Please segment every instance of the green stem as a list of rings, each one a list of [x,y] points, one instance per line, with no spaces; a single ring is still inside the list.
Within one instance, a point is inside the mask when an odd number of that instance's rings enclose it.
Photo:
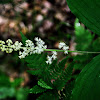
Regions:
[[[83,51],[72,51],[68,50],[68,52],[72,52],[81,53],[86,53],[95,54],[99,54],[100,52],[95,52]],[[44,51],[53,51],[60,52],[64,52],[65,50],[53,49],[44,49]],[[8,47],[12,48],[14,47],[5,45],[5,47]],[[21,47],[21,49],[22,49],[27,47]],[[28,48],[29,48],[29,47],[28,46]]]
[[[68,52],[72,52],[81,53],[100,53],[100,52],[94,52],[82,51],[72,51],[68,50]],[[55,51],[60,52],[64,52],[64,50],[52,49],[44,49],[44,51]]]

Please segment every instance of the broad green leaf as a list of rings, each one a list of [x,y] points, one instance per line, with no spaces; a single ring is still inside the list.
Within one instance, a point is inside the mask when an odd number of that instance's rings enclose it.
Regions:
[[[99,35],[100,35],[100,0],[67,0],[68,5],[72,12],[73,13],[77,16],[75,17],[78,17],[81,22],[85,24],[88,28]]]
[[[76,78],[75,88],[73,90],[72,95],[72,99],[70,100],[100,100],[100,55],[99,55],[95,57],[90,63],[85,66],[85,67],[79,75],[77,79]]]

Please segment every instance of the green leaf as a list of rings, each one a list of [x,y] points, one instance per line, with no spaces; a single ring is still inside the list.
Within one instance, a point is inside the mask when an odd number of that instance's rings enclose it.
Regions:
[[[66,63],[68,59],[68,57],[66,57],[66,58],[59,62],[58,66],[59,68],[57,69],[61,70],[64,69]]]
[[[85,66],[85,67],[79,75],[77,79],[76,78],[75,88],[73,90],[72,95],[72,99],[70,100],[100,100],[100,55],[99,55],[95,57],[90,63]]]
[[[16,78],[11,84],[12,87],[16,87],[20,86],[20,85],[23,80],[22,78]]]
[[[0,87],[0,100],[3,99],[7,98],[8,97],[13,97],[15,94],[15,89],[14,88],[6,87]]]
[[[35,93],[33,94],[41,93],[47,90],[43,88],[36,85],[28,91],[30,92],[28,93]]]
[[[44,94],[40,96],[35,100],[59,100],[58,95],[58,94],[51,92],[45,92],[47,93],[42,93]]]
[[[72,81],[66,85],[64,91],[65,91],[65,95],[64,100],[70,100],[72,91],[74,87],[75,81]]]
[[[42,88],[49,89],[53,89],[53,88],[47,85],[44,81],[40,79],[38,82],[38,85],[42,87]]]
[[[7,75],[1,74],[1,71],[0,73],[0,87],[10,87],[11,85],[11,81],[10,83],[9,77],[5,76]]]
[[[100,35],[100,0],[67,0],[68,5],[72,12],[73,13],[77,16],[75,17],[78,17],[81,22],[85,24],[88,28],[99,35]]]
[[[16,94],[16,100],[28,100],[28,88],[23,88],[19,87],[21,88],[17,89]]]
[[[27,70],[27,72],[33,75],[39,75],[41,72],[41,70]]]
[[[54,83],[53,83],[57,89],[57,90],[61,90],[71,78],[72,73],[74,65],[73,66],[73,62],[64,70],[66,71],[62,71],[57,80],[56,79]]]
[[[21,38],[22,38],[22,42],[25,46],[25,41],[28,40],[22,32],[20,32]]]
[[[90,31],[89,33],[89,30],[87,30],[82,26],[81,26],[78,19],[76,19],[75,24],[75,34],[76,38],[75,42],[77,43],[76,48],[78,50],[84,50],[82,51],[86,50],[87,50],[87,49],[91,43],[93,39],[93,37]]]
[[[27,59],[26,61],[30,64],[27,65],[31,67],[38,66],[42,65],[41,64],[45,63],[47,55],[48,54],[36,54],[36,55],[35,57],[33,53],[34,58],[31,60]]]

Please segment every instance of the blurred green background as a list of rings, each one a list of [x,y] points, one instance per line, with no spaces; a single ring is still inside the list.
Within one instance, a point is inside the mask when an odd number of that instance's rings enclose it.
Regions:
[[[14,43],[16,40],[21,41],[20,30],[25,35],[31,40],[32,40],[37,36],[41,38],[45,41],[48,46],[48,48],[57,48],[58,44],[60,41],[64,41],[70,48],[70,50],[94,51],[100,51],[100,46],[99,48],[100,42],[100,38],[89,30],[81,23],[79,21],[71,12],[67,5],[66,0],[0,0],[0,40],[4,40],[5,41],[9,38],[13,40]],[[21,61],[18,57],[18,56],[17,52],[13,52],[12,54],[7,54],[3,52],[0,51],[0,100],[36,100],[36,98],[40,95],[29,94],[28,95],[27,90],[36,84],[38,80],[36,76],[33,76],[27,73],[27,69],[28,69],[26,65],[23,61],[23,58]],[[74,62],[74,69],[73,73],[77,76],[81,70],[96,54],[84,54],[84,55],[76,53],[71,53],[68,55],[69,59],[68,63]],[[63,53],[59,53],[58,55],[58,59],[60,60],[64,57]]]

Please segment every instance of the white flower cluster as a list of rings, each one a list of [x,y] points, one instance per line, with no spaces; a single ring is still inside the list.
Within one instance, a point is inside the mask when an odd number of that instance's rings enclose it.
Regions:
[[[63,49],[64,50],[64,54],[68,54],[69,45],[68,47],[64,42],[60,42],[58,46],[59,49]]]
[[[1,40],[0,41],[0,47],[1,51],[6,51],[6,53],[12,53],[14,51],[19,51],[19,58],[21,58],[19,59],[24,58],[29,55],[33,54],[37,53],[35,54],[40,54],[46,50],[47,49],[47,45],[45,45],[45,42],[39,38],[37,36],[34,40],[36,41],[35,45],[31,40],[26,40],[25,43],[25,47],[21,46],[23,45],[21,42],[17,41],[13,44],[12,40],[10,39],[9,39],[5,42]],[[47,56],[47,61],[46,62],[47,64],[51,64],[53,61],[54,60],[57,58],[57,52],[52,50],[51,49],[52,53],[52,56]],[[63,49],[65,54],[68,54],[68,50],[69,48],[64,42],[60,42],[58,47],[59,49]]]
[[[12,53],[14,49],[15,52],[16,51],[20,50],[22,45],[22,43],[17,41],[13,44],[12,40],[10,39],[9,38],[6,42],[6,44],[4,41],[0,40],[0,47],[1,51],[6,51],[6,53]]]
[[[53,60],[55,60],[57,57],[57,52],[56,51],[52,51],[52,56],[47,56],[47,61],[46,62],[47,64],[51,64]]]
[[[57,52],[56,51],[52,51],[52,56],[47,56],[47,61],[46,62],[47,64],[51,64],[53,61],[54,60],[57,58]],[[64,42],[60,42],[58,46],[59,49],[63,49],[64,50],[64,54],[68,54],[69,45],[68,47]]]
[[[45,42],[39,38],[37,36],[35,39],[37,47],[36,45],[34,53],[41,54],[44,50],[45,49],[47,48],[47,45],[45,45]]]
[[[23,48],[23,52],[20,51],[19,54],[19,58],[25,58],[26,55],[27,57],[30,53],[30,56],[32,54],[36,54],[34,53],[39,54],[40,54],[45,51],[43,50],[47,48],[47,45],[45,45],[45,42],[39,38],[37,36],[35,39],[36,43],[36,47],[34,44],[31,40],[26,40],[25,46],[27,46]]]
[[[31,40],[26,40],[25,43],[25,47],[22,47],[23,44],[22,43],[17,41],[13,44],[12,40],[10,39],[7,40],[6,43],[4,41],[0,40],[0,48],[2,51],[6,51],[6,53],[12,53],[12,51],[19,51],[19,56],[20,60],[22,58],[24,58],[30,54],[36,54],[34,53],[41,54],[44,50],[45,49],[48,47],[46,46],[44,41],[37,37],[35,39],[36,43],[36,47],[34,44]]]

